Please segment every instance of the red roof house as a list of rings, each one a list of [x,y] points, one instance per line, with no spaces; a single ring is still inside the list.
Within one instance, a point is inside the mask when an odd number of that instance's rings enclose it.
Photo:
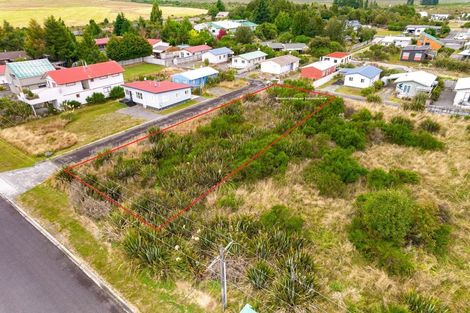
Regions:
[[[115,61],[110,61],[89,65],[62,69],[48,72],[47,74],[56,84],[61,85],[102,77],[123,73],[124,69]]]
[[[199,45],[197,46],[193,46],[182,49],[192,54],[203,53],[208,51],[212,49],[213,48],[207,45]]]
[[[5,69],[6,69],[6,65],[0,65],[0,75],[4,75]]]
[[[100,49],[104,49],[105,47],[108,43],[110,39],[109,37],[105,37],[103,38],[99,38],[95,39],[95,43]]]
[[[318,61],[305,66],[301,68],[301,77],[317,80],[327,76],[335,72],[336,72],[338,64],[335,63],[331,61]]]
[[[0,65],[0,86],[1,84],[5,84],[7,83],[6,78],[4,74],[5,74],[6,65]]]
[[[321,57],[321,61],[331,61],[334,63],[340,64],[344,64],[348,63],[352,60],[352,56],[350,53],[344,52],[334,52],[332,53],[331,53]]]
[[[161,42],[161,40],[159,39],[150,38],[146,40],[148,41],[148,42],[152,47]]]

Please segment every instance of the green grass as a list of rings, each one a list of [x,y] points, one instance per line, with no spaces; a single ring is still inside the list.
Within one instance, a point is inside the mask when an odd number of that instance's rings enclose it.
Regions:
[[[159,65],[144,63],[140,63],[142,64],[130,65],[125,67],[124,78],[126,82],[136,80],[139,76],[146,75],[150,75],[155,74],[161,71],[164,67]]]
[[[26,167],[32,166],[38,159],[35,158],[27,154],[10,144],[0,139],[0,172]]]
[[[84,219],[79,217],[74,211],[70,204],[66,193],[54,188],[48,183],[44,183],[27,192],[19,197],[19,201],[32,216],[40,221],[47,230],[57,237],[64,238],[63,243],[84,260],[102,277],[132,303],[138,307],[141,312],[173,312],[198,313],[204,311],[194,304],[188,304],[186,300],[176,294],[174,285],[155,281],[147,271],[141,271],[126,258],[119,248],[109,246],[96,238],[84,223]]]
[[[361,90],[360,88],[356,88],[347,86],[342,86],[338,88],[334,91],[336,92],[344,94],[359,96],[361,96]]]
[[[191,106],[197,103],[198,102],[194,100],[190,100],[183,103],[169,107],[169,108],[160,111],[157,113],[164,115],[170,114],[183,109]]]
[[[386,29],[380,28],[375,28],[375,29],[377,32],[376,36],[397,36],[402,34],[402,32],[400,31],[394,31]]]

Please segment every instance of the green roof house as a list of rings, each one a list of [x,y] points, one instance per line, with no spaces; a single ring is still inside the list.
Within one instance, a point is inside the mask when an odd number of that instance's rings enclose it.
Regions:
[[[31,90],[40,88],[46,86],[46,73],[55,70],[54,66],[50,63],[48,59],[40,59],[36,60],[31,60],[18,62],[6,63],[5,76],[8,85],[13,93],[17,94],[21,93],[22,89],[27,88]]]

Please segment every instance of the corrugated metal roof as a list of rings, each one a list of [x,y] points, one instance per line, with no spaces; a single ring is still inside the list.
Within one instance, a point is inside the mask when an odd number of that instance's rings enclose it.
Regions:
[[[300,60],[300,59],[294,56],[290,55],[285,55],[281,56],[269,59],[264,62],[272,62],[276,63],[280,65],[287,65],[293,63],[299,62]]]
[[[237,56],[246,60],[250,60],[267,56],[267,54],[262,51],[258,51],[260,50],[256,51],[241,54]]]
[[[341,70],[341,73],[348,75],[358,74],[366,77],[371,79],[374,78],[382,72],[382,70],[376,67],[370,65],[366,65],[361,67],[356,68],[348,69]]]
[[[457,90],[470,89],[470,77],[465,77],[467,78],[462,78],[458,79],[454,89]]]
[[[432,87],[437,78],[437,76],[433,74],[422,71],[415,71],[417,72],[401,73],[399,77],[395,82],[397,83],[402,82],[407,82],[412,81],[427,87]]]
[[[207,52],[208,53],[210,53],[214,55],[220,55],[229,54],[233,54],[234,52],[228,48],[224,47],[219,48],[213,49]]]
[[[173,75],[173,77],[181,76],[189,80],[193,80],[209,76],[216,74],[220,73],[219,72],[211,67],[202,67],[204,68],[199,68],[197,69],[184,72]]]
[[[41,76],[50,71],[55,70],[54,66],[50,63],[48,59],[40,59],[36,60],[23,61],[19,62],[7,63],[7,66],[10,70],[16,77],[21,79],[34,77]]]

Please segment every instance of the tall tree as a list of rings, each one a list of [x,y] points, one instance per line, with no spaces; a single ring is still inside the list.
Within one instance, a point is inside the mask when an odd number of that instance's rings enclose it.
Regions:
[[[102,36],[102,30],[98,24],[92,19],[90,19],[89,22],[89,24],[85,27],[84,34],[88,34],[89,35],[93,38],[98,38]]]
[[[101,52],[95,42],[94,38],[89,34],[85,33],[82,41],[77,44],[77,57],[79,61],[84,62],[88,64],[92,64],[106,61],[108,59],[105,54]]]
[[[132,31],[132,25],[130,21],[126,18],[125,17],[123,13],[122,12],[118,14],[114,23],[113,33],[118,36],[121,36],[126,33],[130,31]]]
[[[29,56],[35,59],[41,57],[45,54],[46,50],[45,34],[45,30],[43,28],[35,19],[31,19],[28,25],[26,32],[26,36],[25,43],[24,47]]]
[[[288,13],[284,12],[280,12],[277,16],[274,21],[274,23],[279,31],[282,32],[287,31],[290,29],[291,23],[291,18]]]
[[[236,41],[242,44],[245,44],[252,43],[252,42],[254,38],[254,34],[252,30],[248,27],[242,26],[240,28],[239,26],[235,32],[234,37],[234,38]]]
[[[46,54],[48,54],[52,60],[59,61],[65,61],[70,64],[74,57],[76,46],[76,41],[74,35],[70,31],[65,25],[61,19],[56,20],[54,16],[49,16],[46,20],[44,24],[45,34]]]
[[[152,54],[152,47],[146,39],[132,32],[127,32],[129,33],[124,34],[122,38],[116,37],[111,38],[106,47],[106,53],[109,58],[118,61],[131,59],[148,56]]]
[[[0,51],[5,51],[3,50],[9,51],[22,50],[24,45],[25,32],[23,30],[14,27],[5,20],[2,27],[0,27]]]
[[[253,10],[252,15],[254,22],[260,24],[264,22],[269,22],[270,20],[269,0],[257,0],[257,1]]]
[[[219,12],[221,11],[225,11],[226,9],[224,3],[223,4],[222,0],[217,0],[216,5],[217,8]]]
[[[340,43],[343,43],[344,39],[344,22],[336,17],[332,17],[334,18],[329,19],[325,26],[325,32],[324,32],[332,41],[336,41]]]
[[[150,17],[150,22],[155,23],[153,24],[160,25],[160,27],[163,23],[163,17],[161,9],[159,8],[158,1],[156,0],[153,3],[151,12]]]

